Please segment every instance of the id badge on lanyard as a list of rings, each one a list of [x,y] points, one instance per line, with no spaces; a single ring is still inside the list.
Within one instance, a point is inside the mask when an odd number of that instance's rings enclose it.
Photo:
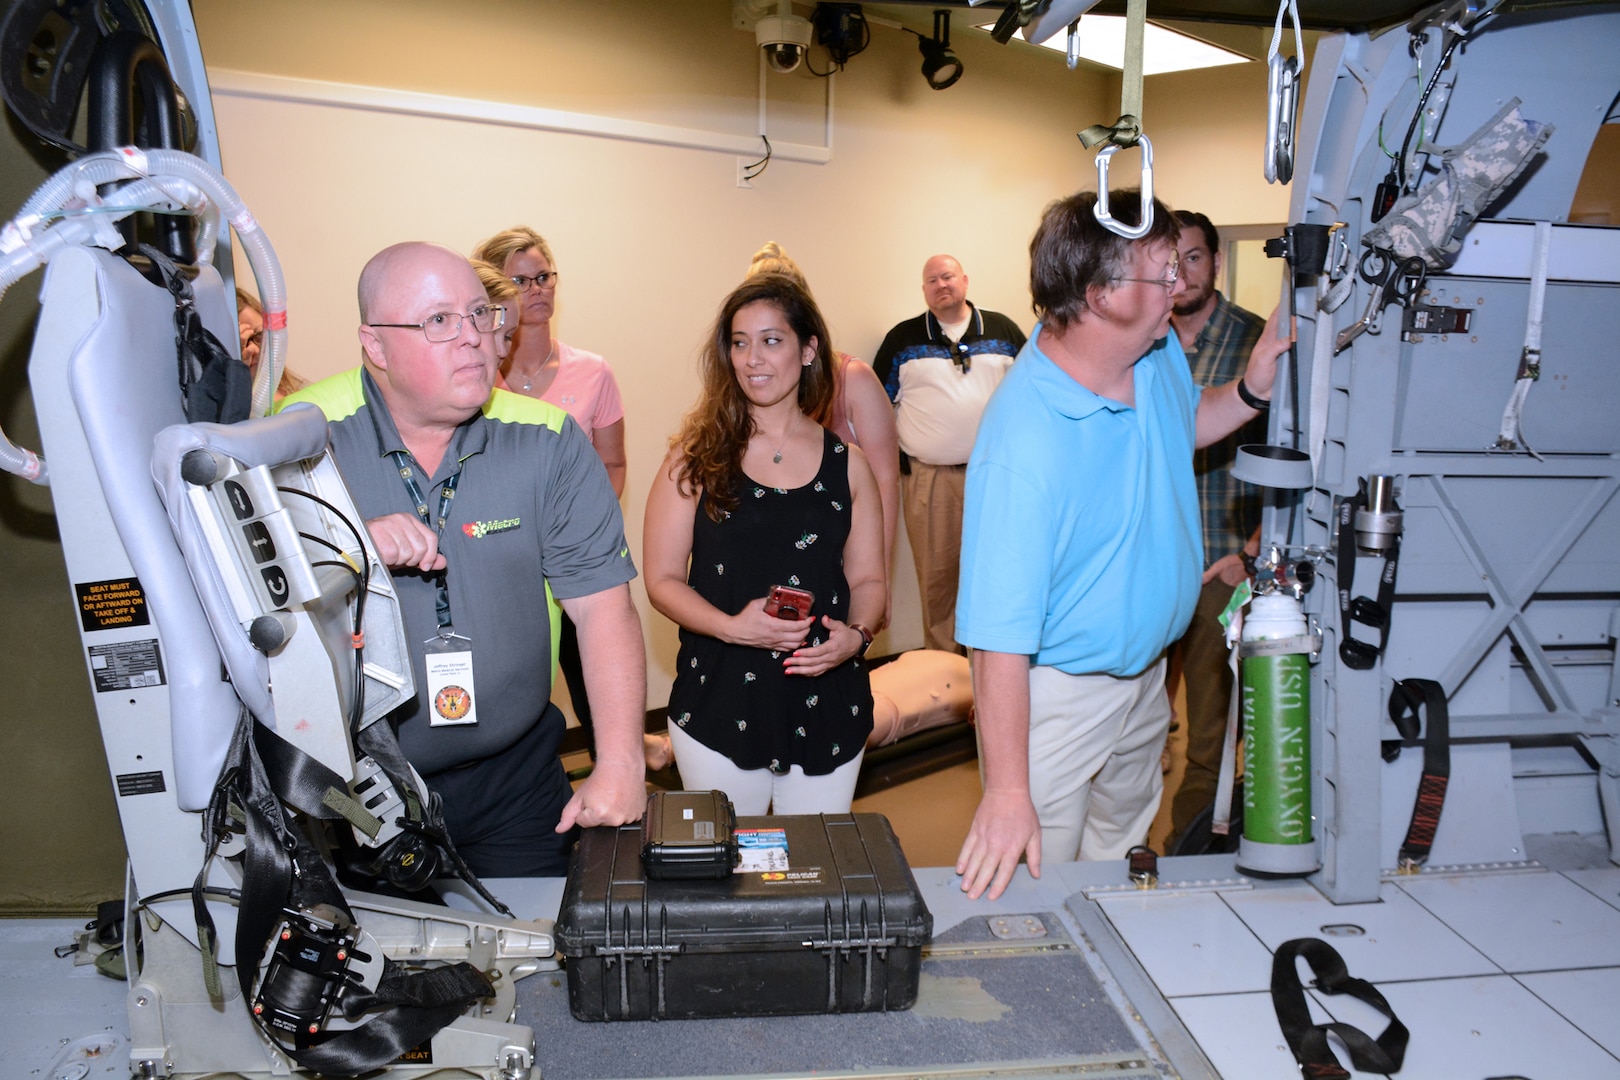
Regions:
[[[444,627],[438,634],[424,642],[426,686],[430,724],[434,727],[475,725],[477,720],[471,640]]]
[[[469,726],[477,723],[471,640],[452,630],[448,587],[444,571],[439,571],[436,605],[438,628],[436,635],[424,641],[425,690],[429,706],[430,726]],[[421,519],[442,540],[450,506],[460,477],[459,470],[445,481],[441,490],[436,523],[429,515],[426,501],[416,480],[414,468],[403,452],[395,451],[393,456],[405,487]]]

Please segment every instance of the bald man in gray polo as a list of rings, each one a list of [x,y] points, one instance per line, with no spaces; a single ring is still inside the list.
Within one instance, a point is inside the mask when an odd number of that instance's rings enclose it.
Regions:
[[[641,737],[645,704],[645,648],[627,584],[635,575],[617,502],[600,459],[571,417],[547,403],[492,389],[496,367],[492,334],[477,329],[488,297],[465,258],[427,243],[386,248],[367,265],[360,283],[362,367],[322,381],[284,400],[282,409],[307,401],[326,412],[335,457],[380,555],[395,577],[418,686],[417,698],[390,716],[407,757],[443,800],[449,833],[476,874],[496,876],[565,874],[575,826],[616,825],[639,819],[646,797]],[[555,610],[547,601],[547,585],[579,628],[586,678],[597,716],[598,759],[593,775],[575,794],[557,757],[565,720],[550,700]],[[430,640],[470,651],[475,690],[470,703],[435,694]]]

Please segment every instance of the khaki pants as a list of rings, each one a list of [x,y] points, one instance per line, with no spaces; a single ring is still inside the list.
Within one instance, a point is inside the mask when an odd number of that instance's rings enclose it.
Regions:
[[[909,474],[902,475],[902,504],[906,528],[918,577],[925,647],[965,655],[966,651],[954,638],[955,609],[958,586],[966,465],[938,466],[911,460]]]
[[[1186,766],[1183,780],[1172,800],[1173,837],[1178,839],[1192,820],[1215,800],[1233,682],[1229,665],[1229,657],[1219,616],[1231,599],[1234,588],[1217,578],[1202,588],[1191,624],[1181,640],[1172,648],[1180,650],[1182,675],[1186,690],[1186,723],[1187,737]]]
[[[1171,710],[1164,690],[1165,662],[1163,657],[1140,675],[1126,679],[1107,675],[1070,675],[1045,665],[1030,668],[1030,792],[1041,826],[1042,864],[1080,859],[1099,860],[1124,858],[1133,846],[1145,843],[1164,790],[1159,760],[1168,730]]]

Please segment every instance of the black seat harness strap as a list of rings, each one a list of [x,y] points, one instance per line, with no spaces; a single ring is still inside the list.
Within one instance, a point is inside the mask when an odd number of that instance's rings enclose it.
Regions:
[[[1356,1069],[1369,1073],[1386,1074],[1400,1070],[1410,1033],[1375,986],[1365,980],[1350,976],[1342,958],[1327,942],[1312,938],[1299,938],[1284,943],[1275,952],[1271,980],[1271,992],[1280,1028],[1304,1076],[1310,1080],[1347,1080],[1351,1075],[1336,1058],[1327,1039],[1330,1032],[1342,1040]],[[1335,1022],[1314,1024],[1295,961],[1303,956],[1316,976],[1313,986],[1325,995],[1348,994],[1389,1016],[1389,1024],[1376,1040],[1349,1024]]]
[[[1355,537],[1355,515],[1366,507],[1367,498],[1364,486],[1356,495],[1341,501],[1338,513],[1338,540],[1336,558],[1341,639],[1339,653],[1342,662],[1351,669],[1364,670],[1372,668],[1387,646],[1400,552],[1400,536],[1394,537],[1379,580],[1376,601],[1365,597],[1352,598],[1357,556]],[[1378,629],[1379,636],[1377,645],[1355,639],[1350,632],[1355,621]]]
[[[1404,740],[1415,740],[1419,735],[1419,713],[1425,717],[1423,766],[1412,817],[1399,853],[1399,869],[1412,873],[1428,859],[1440,818],[1449,782],[1449,714],[1445,692],[1440,683],[1427,679],[1396,680],[1388,704],[1389,716]],[[1396,745],[1393,755],[1386,751],[1385,758],[1392,761],[1400,750]]]
[[[297,807],[305,817],[343,820],[322,798],[339,777],[255,721],[244,708],[211,809],[208,837],[211,856],[217,837],[231,826],[225,817],[245,817],[246,847],[236,939],[236,971],[245,1002],[253,1002],[267,946],[288,913],[322,909],[339,913],[352,927],[354,918],[323,855],[286,807]],[[337,1031],[318,1043],[289,1046],[284,1035],[264,1028],[280,1049],[304,1068],[330,1076],[356,1076],[382,1068],[428,1040],[477,1000],[494,994],[487,976],[466,962],[410,972],[386,957],[376,990],[368,992],[351,983],[337,1000],[346,1018],[352,1021],[375,1009],[375,1015],[358,1027]],[[198,900],[200,938],[212,942],[216,935],[205,905]]]

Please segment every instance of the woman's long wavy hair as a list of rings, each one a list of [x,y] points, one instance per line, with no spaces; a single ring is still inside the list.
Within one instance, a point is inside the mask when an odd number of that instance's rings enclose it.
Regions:
[[[706,513],[718,522],[737,507],[743,457],[756,426],[730,358],[730,340],[734,318],[743,307],[762,301],[779,309],[801,344],[814,338],[816,352],[812,363],[802,368],[797,394],[799,408],[817,424],[825,424],[832,410],[834,361],[823,316],[805,288],[788,275],[767,273],[751,276],[724,300],[699,362],[703,390],[697,403],[687,414],[671,443],[682,451],[676,477],[682,495],[706,492]]]

